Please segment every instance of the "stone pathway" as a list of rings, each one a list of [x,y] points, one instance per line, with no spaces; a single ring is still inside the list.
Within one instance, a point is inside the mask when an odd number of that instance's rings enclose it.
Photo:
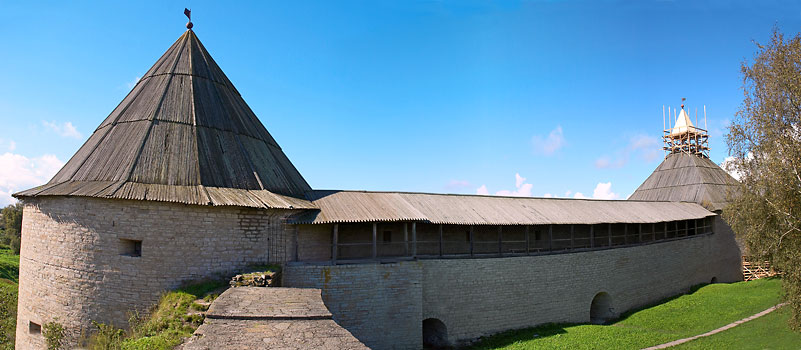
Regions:
[[[691,341],[702,337],[706,337],[729,329],[744,323],[760,317],[772,312],[781,307],[785,306],[788,303],[782,303],[767,309],[763,311],[751,316],[734,322],[709,332],[691,337],[685,338],[643,349],[644,350],[648,350],[663,349],[667,348]]]
[[[183,350],[242,349],[368,349],[349,332],[334,322],[331,314],[323,303],[320,289],[262,287],[240,287],[228,289],[213,302],[207,313],[205,322],[196,330],[195,335],[177,349]]]

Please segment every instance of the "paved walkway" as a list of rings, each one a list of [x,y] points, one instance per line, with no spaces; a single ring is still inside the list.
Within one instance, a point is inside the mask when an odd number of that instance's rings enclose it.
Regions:
[[[228,289],[213,302],[206,315],[206,320],[196,331],[193,337],[178,348],[184,350],[241,349],[368,349],[363,344],[332,320],[332,315],[323,303],[320,289],[281,288],[273,287],[238,287]]]
[[[760,317],[772,312],[781,307],[785,306],[788,303],[782,303],[767,309],[763,311],[751,316],[734,322],[709,332],[691,337],[685,338],[643,349],[644,350],[648,350],[663,349],[667,348],[691,341],[702,337],[706,337],[729,329],[744,323]]]

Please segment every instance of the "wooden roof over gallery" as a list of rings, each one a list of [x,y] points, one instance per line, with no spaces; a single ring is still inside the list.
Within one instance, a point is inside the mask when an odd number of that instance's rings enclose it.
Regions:
[[[310,224],[376,222],[417,221],[439,224],[492,225],[585,224],[616,223],[652,223],[672,221],[701,219],[715,214],[694,203],[639,201],[513,197],[397,192],[351,191],[318,191],[309,192],[308,197],[321,210],[311,211],[296,218],[293,222]]]
[[[269,208],[314,208],[303,197],[310,187],[213,59],[192,30],[187,30],[155,63],[127,96],[100,125],[80,149],[46,185],[17,193],[18,198],[57,195],[163,201],[204,205],[227,205]]]

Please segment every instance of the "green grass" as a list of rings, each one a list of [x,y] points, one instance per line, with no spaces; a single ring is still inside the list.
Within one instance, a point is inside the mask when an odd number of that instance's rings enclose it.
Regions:
[[[726,349],[735,347],[742,350],[755,349],[801,349],[801,333],[790,330],[787,326],[792,310],[787,306],[771,313],[733,328],[711,336],[697,339],[672,348],[678,350]]]
[[[16,326],[16,318],[18,290],[19,255],[15,255],[10,248],[0,245],[0,350],[13,349]]]
[[[195,300],[201,298],[213,300],[214,295],[209,296],[211,292],[227,285],[222,281],[209,281],[190,285],[175,291],[165,293],[149,315],[144,316],[133,315],[131,319],[131,330],[127,333],[106,325],[98,324],[99,331],[89,339],[89,349],[119,349],[124,350],[147,349],[171,349],[181,343],[183,339],[190,336],[203,321],[203,316],[197,314],[189,315],[190,309],[196,309]]]
[[[19,255],[15,255],[10,248],[6,246],[0,245],[0,279],[5,279],[13,281],[18,283],[19,265]]]
[[[533,328],[505,332],[488,338],[484,338],[471,348],[476,349],[639,349],[707,332],[737,320],[750,316],[778,303],[781,295],[781,281],[777,279],[763,279],[754,281],[729,284],[714,284],[695,289],[689,294],[670,299],[656,306],[625,314],[621,319],[610,325],[559,325],[551,324]]]

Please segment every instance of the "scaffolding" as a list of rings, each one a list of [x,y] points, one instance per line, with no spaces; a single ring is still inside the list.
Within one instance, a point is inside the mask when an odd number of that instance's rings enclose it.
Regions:
[[[682,153],[694,155],[705,158],[709,158],[708,135],[707,130],[695,126],[691,121],[689,115],[684,109],[685,105],[682,103],[680,113],[674,108],[671,115],[671,108],[668,106],[668,125],[674,125],[670,128],[664,128],[664,106],[663,109],[663,149],[666,153],[666,157],[671,154],[678,153]],[[704,122],[706,128],[706,109],[704,105]],[[696,109],[696,125],[698,114]],[[682,102],[687,99],[682,98]]]

